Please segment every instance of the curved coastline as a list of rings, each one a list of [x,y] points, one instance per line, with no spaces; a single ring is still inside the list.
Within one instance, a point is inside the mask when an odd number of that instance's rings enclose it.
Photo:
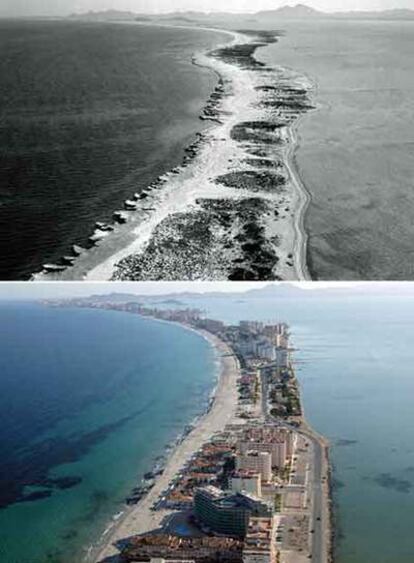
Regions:
[[[30,281],[80,281],[90,279],[90,273],[106,263],[107,267],[103,267],[104,272],[99,272],[96,281],[111,280],[111,258],[130,245],[134,239],[133,232],[145,217],[145,210],[128,209],[128,203],[135,203],[135,195],[131,195],[131,199],[124,202],[124,209],[114,210],[112,223],[101,224],[98,220],[96,224],[97,228],[89,237],[90,247],[83,247],[76,244],[72,244],[72,256],[62,256],[61,261],[55,264],[45,264],[41,270],[32,273]],[[231,40],[236,42],[239,34],[230,30],[195,26],[164,24],[157,24],[162,28],[189,29],[220,33],[229,36]],[[141,192],[146,199],[149,191],[161,189],[169,177],[184,167],[177,162],[177,167],[165,171]],[[214,66],[197,60],[197,54],[193,54],[192,64],[210,69],[220,80],[221,76]],[[155,23],[135,22],[122,22],[122,25],[155,26]],[[198,131],[196,140],[192,145],[198,145],[203,136],[203,131]],[[217,43],[216,49],[223,47],[228,44]],[[199,51],[198,55],[203,56],[207,54]],[[110,247],[105,250],[104,245]]]
[[[291,280],[310,279],[306,264],[307,239],[303,219],[308,203],[307,192],[291,165],[296,142],[295,129],[302,114],[311,108],[305,104],[307,89],[302,77],[279,67],[267,67],[254,58],[256,48],[265,47],[270,35],[264,41],[259,32],[238,32],[220,29],[202,28],[207,30],[230,34],[234,41],[217,47],[213,52],[200,54],[193,59],[194,64],[208,67],[219,76],[219,86],[215,89],[200,118],[212,123],[188,149],[183,164],[162,176],[145,190],[143,195],[137,194],[125,203],[126,210],[116,212],[116,222],[108,229],[95,232],[94,246],[86,251],[80,250],[67,265],[52,265],[32,278],[38,280],[78,280],[209,279],[282,279]],[[195,232],[197,250],[183,234],[182,222],[193,233],[199,226],[204,221],[211,231],[222,230],[226,238],[225,244],[217,238],[204,245],[201,232]],[[215,56],[232,48],[251,47],[250,60],[235,57]],[[172,251],[168,256],[165,249],[173,238],[183,240],[186,246],[178,260]],[[278,92],[287,105],[283,108],[280,101],[272,103],[271,89]],[[231,239],[226,230],[229,217],[238,234]],[[208,246],[209,254],[193,257],[204,246]],[[249,140],[246,134],[251,123],[255,128]],[[165,272],[161,271],[157,260],[168,266]],[[150,245],[154,255],[145,256]],[[273,134],[274,146],[268,141]],[[242,263],[241,267],[234,267],[237,262]],[[236,225],[240,216],[242,225]]]
[[[123,509],[115,514],[108,523],[97,543],[86,547],[84,559],[85,563],[98,563],[110,559],[114,563],[118,560],[118,551],[113,544],[134,533],[141,533],[156,527],[161,516],[159,512],[152,512],[150,508],[155,499],[191,455],[216,431],[222,429],[228,422],[234,418],[237,405],[237,397],[236,382],[239,375],[239,365],[233,356],[227,356],[229,349],[228,345],[212,334],[204,330],[194,328],[184,324],[155,318],[151,318],[152,321],[177,325],[183,329],[193,332],[207,341],[212,347],[216,356],[220,361],[220,374],[216,370],[217,383],[211,394],[208,406],[191,424],[192,430],[178,437],[174,447],[169,452],[162,475],[156,478],[154,487],[148,493],[137,505]],[[144,512],[146,518],[142,517]]]

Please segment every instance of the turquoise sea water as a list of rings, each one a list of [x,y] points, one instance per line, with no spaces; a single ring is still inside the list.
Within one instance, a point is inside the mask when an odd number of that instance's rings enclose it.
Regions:
[[[312,426],[329,438],[337,486],[335,490],[336,513],[339,536],[336,563],[411,563],[414,559],[414,537],[411,530],[414,517],[414,412],[413,407],[414,383],[414,298],[382,296],[354,296],[350,293],[339,298],[306,291],[304,297],[265,299],[216,299],[201,303],[210,316],[233,322],[243,319],[282,320],[290,323],[306,415]]]
[[[120,502],[134,482],[151,464],[153,459],[202,408],[213,385],[214,356],[206,341],[175,326],[160,324],[128,314],[81,310],[53,310],[35,306],[11,305],[1,309],[2,324],[8,328],[1,342],[1,384],[9,386],[9,401],[1,394],[1,452],[6,451],[5,438],[14,439],[15,449],[24,453],[29,467],[40,468],[32,458],[36,438],[24,435],[24,431],[37,431],[37,450],[44,451],[45,437],[60,437],[64,453],[54,445],[46,459],[55,462],[50,475],[82,476],[82,483],[67,490],[55,489],[50,498],[34,502],[18,503],[0,511],[1,560],[16,562],[73,561],[67,554],[99,536],[111,514],[120,509]],[[276,295],[273,299],[234,298],[196,299],[186,303],[205,309],[210,316],[234,323],[242,319],[282,320],[290,323],[306,415],[313,426],[331,440],[331,457],[338,485],[335,490],[336,514],[339,537],[336,563],[413,563],[414,539],[410,528],[414,517],[414,463],[412,398],[414,391],[414,298],[384,295],[362,296],[344,292],[340,297],[307,290],[302,296]],[[60,463],[69,454],[74,457],[70,462]],[[31,425],[22,417],[27,412]],[[49,428],[40,429],[45,419]],[[90,432],[99,429],[97,437]],[[37,421],[36,412],[43,413]]]
[[[153,465],[154,459],[170,445],[191,421],[205,409],[215,383],[216,357],[211,347],[203,338],[180,327],[113,312],[54,309],[32,304],[0,304],[0,313],[2,337],[0,343],[0,561],[10,563],[72,562],[81,560],[84,547],[98,539],[112,515],[124,508],[123,499]],[[42,492],[52,493],[44,499],[16,502],[24,495]],[[64,477],[76,478],[71,488],[65,488],[65,481],[49,482]]]

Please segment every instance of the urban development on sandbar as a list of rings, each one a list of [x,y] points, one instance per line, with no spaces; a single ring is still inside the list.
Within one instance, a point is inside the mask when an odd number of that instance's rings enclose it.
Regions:
[[[216,561],[223,563],[304,563],[309,560],[325,563],[331,562],[331,547],[328,449],[327,442],[307,424],[302,412],[299,388],[296,380],[288,325],[284,323],[270,324],[245,320],[234,326],[202,316],[202,311],[195,309],[174,310],[149,308],[136,303],[118,303],[92,299],[47,302],[52,306],[91,308],[115,310],[181,324],[199,332],[214,344],[220,356],[221,370],[216,391],[207,411],[194,426],[189,426],[167,459],[158,461],[154,469],[146,474],[141,484],[132,490],[125,503],[131,507],[96,550],[96,561],[112,561],[110,557],[118,554],[120,561],[129,562],[171,560],[204,563]]]

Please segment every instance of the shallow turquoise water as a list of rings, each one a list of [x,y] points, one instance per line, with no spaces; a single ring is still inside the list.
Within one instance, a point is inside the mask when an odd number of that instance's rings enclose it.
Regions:
[[[153,465],[154,460],[206,406],[215,383],[216,357],[211,347],[203,338],[180,327],[142,319],[132,315],[100,311],[52,309],[28,304],[0,304],[0,315],[3,335],[0,344],[0,448],[2,455],[0,466],[0,501],[4,502],[0,514],[0,560],[9,563],[31,563],[79,561],[85,547],[100,536],[112,515],[124,508],[123,499]],[[80,483],[68,489],[49,486],[50,497],[30,502],[12,502],[5,508],[8,479],[34,485],[27,488],[26,493],[46,489],[38,486],[44,477],[72,476],[81,479]]]
[[[85,436],[89,431],[139,411],[135,417],[105,434],[84,453],[78,441],[74,452],[82,450],[81,459],[57,466],[59,473],[82,476],[82,483],[72,489],[55,491],[50,499],[17,505],[0,511],[0,529],[9,531],[7,546],[10,561],[42,561],[40,553],[60,552],[52,561],[68,561],[61,554],[88,542],[104,528],[108,516],[119,509],[121,500],[137,475],[143,473],[157,454],[205,404],[213,383],[214,357],[207,342],[174,326],[145,321],[132,315],[91,311],[46,311],[53,317],[42,320],[43,307],[27,310],[0,311],[9,328],[3,346],[10,358],[21,363],[22,349],[38,356],[39,365],[44,366],[45,358],[59,368],[48,381],[61,376],[60,388],[65,383],[65,369],[76,378],[76,388],[63,389],[78,412],[55,423],[49,432],[63,437],[64,444],[69,445],[68,435]],[[192,300],[186,303],[205,309],[210,316],[232,322],[244,319],[280,320],[290,322],[306,414],[312,425],[329,438],[336,479],[342,485],[335,490],[336,512],[340,534],[337,563],[412,563],[414,544],[411,526],[414,516],[414,463],[412,398],[414,390],[414,298],[385,295],[329,297],[329,293],[307,291],[301,296],[290,297],[285,293],[272,299],[225,298]],[[17,315],[22,322],[37,327],[28,333],[30,342],[12,352],[12,342],[19,341],[11,329],[10,315]],[[50,323],[55,328],[53,353],[41,341],[42,330]],[[15,384],[24,389],[18,370],[13,370]],[[33,356],[28,355],[24,369],[34,368]],[[31,392],[28,387],[23,403],[29,409]],[[61,414],[65,414],[66,402],[64,396],[59,398]],[[19,536],[17,527],[26,522],[26,535]],[[3,361],[0,367],[4,383],[7,364]],[[30,548],[31,558],[17,559]],[[190,394],[198,399],[191,405],[186,397]],[[1,419],[3,431],[7,417]],[[37,323],[27,323],[28,317]]]

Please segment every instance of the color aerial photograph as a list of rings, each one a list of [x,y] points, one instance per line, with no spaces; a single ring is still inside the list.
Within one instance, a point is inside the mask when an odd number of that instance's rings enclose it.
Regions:
[[[279,0],[2,0],[0,7],[0,280],[151,280],[414,280],[414,158],[414,9],[413,0],[306,0],[305,4]]]
[[[413,392],[414,286],[409,283],[253,283],[144,282],[138,283],[1,284],[0,289],[1,336],[0,345],[0,561],[10,563],[140,562],[249,563],[412,563],[414,550],[412,523],[414,516]]]

